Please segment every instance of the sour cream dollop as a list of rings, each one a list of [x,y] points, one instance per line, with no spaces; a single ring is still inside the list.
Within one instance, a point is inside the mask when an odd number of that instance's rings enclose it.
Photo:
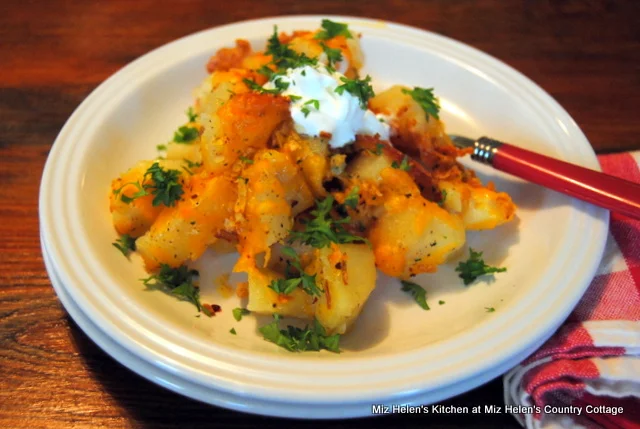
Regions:
[[[370,110],[361,108],[359,98],[344,90],[341,95],[334,90],[343,83],[339,78],[345,76],[338,72],[331,73],[323,65],[313,66],[305,66],[287,70],[285,74],[277,77],[281,83],[287,83],[288,87],[280,94],[291,97],[291,113],[295,129],[298,133],[316,137],[323,133],[331,134],[330,147],[338,148],[354,142],[356,135],[379,135],[382,140],[389,140],[389,126],[382,117],[378,117]],[[274,82],[270,81],[263,86],[267,89],[276,89]]]

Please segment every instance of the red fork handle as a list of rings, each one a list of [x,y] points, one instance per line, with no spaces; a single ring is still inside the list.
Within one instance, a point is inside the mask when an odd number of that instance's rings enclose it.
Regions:
[[[495,168],[526,180],[633,218],[640,219],[640,184],[635,183],[559,160],[508,144],[484,137],[476,141],[475,148],[472,158],[479,161],[490,164]]]

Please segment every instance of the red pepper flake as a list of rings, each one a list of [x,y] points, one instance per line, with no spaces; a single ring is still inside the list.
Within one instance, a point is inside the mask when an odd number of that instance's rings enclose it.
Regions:
[[[213,316],[215,316],[215,314],[222,311],[221,307],[219,305],[215,304],[209,304],[203,303],[202,306],[204,308]]]

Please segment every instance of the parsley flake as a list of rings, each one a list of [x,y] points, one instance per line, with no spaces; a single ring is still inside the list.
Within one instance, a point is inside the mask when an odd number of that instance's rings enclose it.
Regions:
[[[359,202],[359,188],[360,187],[356,186],[351,189],[351,190],[345,199],[343,205],[350,208],[355,209],[357,206]]]
[[[255,81],[247,78],[243,78],[243,82],[252,90],[262,94],[278,94],[282,91],[276,88],[272,89],[267,89],[262,86]]]
[[[318,287],[316,283],[316,275],[310,275],[305,272],[302,266],[299,258],[294,249],[288,246],[282,247],[282,253],[289,258],[285,270],[286,279],[277,279],[272,281],[269,287],[277,293],[284,295],[290,295],[295,289],[300,288],[309,295],[314,296],[319,296],[323,293]],[[291,276],[291,267],[295,268],[298,272],[298,276]]]
[[[235,332],[235,328],[231,328],[229,332],[233,335],[237,335],[236,330]]]
[[[335,92],[341,95],[346,91],[360,100],[360,106],[363,110],[367,110],[367,104],[369,99],[375,96],[375,94],[371,85],[371,78],[368,74],[365,79],[350,79],[346,77],[340,77],[340,81],[344,83],[336,88]]]
[[[440,190],[441,195],[441,199],[438,203],[439,206],[443,207],[447,196],[447,191],[443,189]]]
[[[343,58],[341,50],[337,48],[331,48],[321,41],[320,44],[327,58],[328,66],[330,72],[335,72],[335,64],[341,62]]]
[[[382,155],[383,149],[386,146],[382,143],[376,143],[376,147],[375,150],[368,150],[373,154],[378,156]]]
[[[196,128],[188,126],[180,126],[174,134],[173,141],[177,143],[184,144],[190,144],[199,137],[199,132]]]
[[[392,168],[399,169],[405,171],[410,171],[411,167],[408,156],[405,155],[400,164],[399,164],[395,161],[392,162]]]
[[[241,321],[241,320],[244,315],[248,315],[252,312],[244,308],[237,307],[232,310],[232,314],[235,320],[237,321]]]
[[[427,118],[431,116],[436,119],[439,119],[439,115],[440,105],[438,99],[434,96],[433,92],[433,88],[426,89],[418,87],[414,87],[414,89],[412,90],[403,89],[402,92],[409,95],[419,104],[426,114]]]
[[[191,122],[195,122],[199,116],[194,112],[192,107],[189,107],[186,112],[185,112],[190,123]]]
[[[310,105],[314,106],[316,110],[320,110],[320,104],[319,100],[315,99],[311,99],[304,103],[302,109],[301,107],[301,112],[303,113],[306,118],[310,112],[311,112],[308,106]]]
[[[495,312],[495,308],[491,307],[485,307],[486,312],[490,313]]]
[[[165,151],[167,150],[167,146],[163,144],[160,144],[156,146],[156,150],[161,151]]]
[[[401,282],[402,286],[401,290],[410,294],[418,305],[425,310],[430,310],[430,309],[426,301],[426,293],[425,289],[418,285],[412,282],[402,280]]]
[[[204,312],[207,316],[211,316],[211,312],[201,305],[199,294],[199,289],[194,283],[194,279],[199,276],[198,270],[190,269],[184,265],[174,268],[166,264],[161,264],[159,272],[145,279],[141,279],[144,285],[151,289],[166,289],[171,294],[181,299],[194,304],[199,312]]]
[[[265,53],[272,56],[272,64],[276,66],[279,71],[284,71],[290,68],[296,68],[308,65],[313,65],[317,64],[317,58],[311,58],[303,53],[298,53],[291,49],[288,44],[281,42],[278,37],[277,26],[274,26],[274,32],[267,42],[267,48]],[[264,72],[267,70],[260,69]]]
[[[144,185],[145,191],[150,190],[154,198],[152,202],[153,207],[162,204],[168,207],[173,207],[184,193],[183,186],[179,183],[180,171],[170,169],[165,171],[156,161],[147,171],[144,177],[150,176],[152,183]]]
[[[454,270],[459,273],[459,277],[463,280],[465,285],[468,285],[474,281],[479,277],[483,275],[504,272],[508,269],[505,268],[493,267],[486,265],[482,257],[483,252],[477,252],[470,248],[470,256],[468,260],[460,263],[458,265]]]
[[[364,238],[353,235],[345,230],[344,225],[352,222],[349,216],[341,219],[334,219],[330,213],[333,207],[334,201],[334,197],[330,195],[322,201],[317,201],[315,209],[309,213],[314,217],[310,220],[303,220],[304,231],[291,231],[290,242],[298,240],[305,244],[310,245],[315,248],[321,248],[329,246],[332,242],[339,244],[358,242],[369,242]]]
[[[120,194],[121,202],[122,200],[125,204],[129,204],[136,199],[148,195],[148,194],[144,187],[139,182],[130,182],[123,184],[120,188],[113,190],[113,194],[117,196]],[[121,191],[128,185],[132,185],[136,186],[137,190],[134,194],[128,196]]]
[[[337,36],[343,36],[348,39],[353,37],[348,29],[348,25],[344,23],[340,23],[332,21],[328,19],[323,19],[321,23],[322,30],[318,31],[318,32],[315,36],[316,39],[325,40],[331,39]]]
[[[279,329],[279,316],[274,314],[274,321],[266,325],[259,328],[259,330],[265,340],[273,343],[291,352],[316,351],[323,349],[336,353],[340,353],[339,344],[340,334],[327,335],[323,326],[315,318],[312,327],[306,326],[303,329],[288,325],[286,329]]]
[[[254,162],[253,160],[249,158],[244,156],[240,156],[239,158],[243,163],[248,164],[253,164]]]
[[[135,242],[135,238],[127,234],[122,234],[112,245],[122,252],[123,255],[128,258],[131,252],[136,250]]]

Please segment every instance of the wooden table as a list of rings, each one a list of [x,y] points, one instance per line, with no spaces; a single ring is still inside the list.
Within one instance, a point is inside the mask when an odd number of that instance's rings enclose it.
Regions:
[[[225,1],[212,0],[172,2],[155,0],[73,1],[22,1],[0,5],[0,118],[0,343],[0,428],[58,428],[135,427],[161,428],[222,426],[229,427],[281,427],[283,420],[266,419],[219,409],[188,400],[145,381],[107,356],[70,320],[56,298],[44,268],[39,245],[37,197],[42,168],[54,138],[72,111],[98,84],[128,62],[155,47],[198,30],[243,19],[282,14],[348,14],[393,20],[447,35],[481,49],[515,67],[542,86],[564,106],[582,128],[598,152],[640,149],[638,110],[640,103],[640,34],[637,27],[640,2],[585,1],[430,1],[390,0],[301,2],[295,0],[274,2],[241,0]],[[469,415],[399,416],[331,423],[335,428],[356,425],[364,427],[408,426],[453,428],[474,427],[519,427],[510,415],[499,414],[477,417]],[[502,403],[501,379],[446,402],[465,406]],[[316,426],[314,422],[299,422],[299,427]]]

